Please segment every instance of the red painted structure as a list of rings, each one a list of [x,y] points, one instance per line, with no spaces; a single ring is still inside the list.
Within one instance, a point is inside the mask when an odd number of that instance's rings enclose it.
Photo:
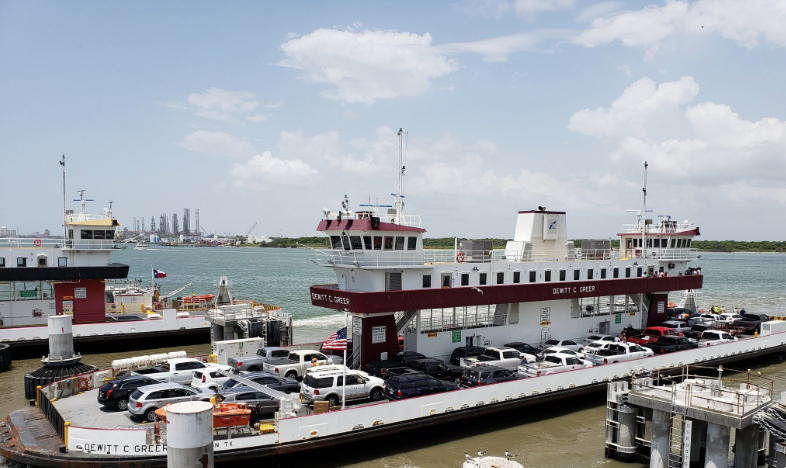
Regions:
[[[71,301],[73,304],[73,323],[105,322],[105,297],[104,299],[105,288],[104,281],[99,279],[91,279],[89,280],[80,280],[75,282],[61,283],[55,283],[54,288],[56,312],[59,315],[64,313],[63,301]],[[85,298],[78,298],[75,289],[85,288]]]
[[[312,305],[346,312],[369,314],[451,307],[529,302],[601,296],[664,293],[652,295],[650,317],[657,308],[656,300],[665,303],[668,291],[678,291],[690,289],[701,289],[703,282],[703,275],[689,275],[689,276],[613,279],[603,280],[478,286],[474,287],[440,288],[376,292],[344,291],[338,290],[336,285],[315,285],[310,288]]]
[[[322,220],[317,227],[317,231],[335,230],[350,231],[374,231],[397,232],[412,232],[425,233],[426,229],[384,222],[380,222],[379,229],[373,229],[370,219],[345,219],[343,220]]]

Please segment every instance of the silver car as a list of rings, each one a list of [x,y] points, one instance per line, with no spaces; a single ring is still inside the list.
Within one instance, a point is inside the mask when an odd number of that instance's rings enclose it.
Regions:
[[[134,391],[129,398],[128,409],[131,415],[142,416],[145,420],[153,422],[156,418],[155,411],[171,403],[191,401],[209,401],[211,396],[215,394],[210,390],[204,391],[188,387],[175,383],[161,383],[140,387]]]

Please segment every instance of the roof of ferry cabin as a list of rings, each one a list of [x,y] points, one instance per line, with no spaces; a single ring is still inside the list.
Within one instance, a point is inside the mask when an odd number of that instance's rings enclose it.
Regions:
[[[405,226],[393,223],[381,222],[378,229],[372,229],[371,224],[371,220],[367,219],[344,219],[340,220],[322,220],[317,227],[317,231],[337,230],[350,231],[371,231],[388,232],[392,231],[425,233],[425,229],[409,226]]]
[[[657,236],[700,236],[699,227],[695,227],[697,228],[691,230],[678,232],[647,232],[646,235],[650,237]],[[641,237],[641,232],[629,232],[627,233],[617,233],[617,236],[636,237]]]
[[[107,227],[120,226],[122,225],[113,218],[111,219],[101,219],[95,220],[77,221],[67,222],[67,225],[72,226],[103,226]]]

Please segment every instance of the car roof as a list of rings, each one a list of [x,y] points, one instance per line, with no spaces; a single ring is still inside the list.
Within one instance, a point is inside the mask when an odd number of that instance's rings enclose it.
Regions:
[[[166,383],[161,383],[155,384],[139,387],[138,391],[139,389],[143,393],[147,393],[151,391],[179,388],[184,388],[186,387],[178,383],[170,382]]]
[[[419,380],[425,378],[433,379],[435,378],[425,373],[419,372],[412,373],[396,375],[391,376],[389,380],[404,381],[408,381]]]
[[[427,363],[431,363],[444,364],[444,361],[441,360],[436,358],[424,358],[414,361],[416,362]]]
[[[499,366],[487,364],[481,364],[483,365],[474,366],[467,369],[474,370],[507,370],[504,368]]]
[[[254,372],[242,372],[238,375],[241,377],[248,378],[263,377],[261,376],[281,378],[277,375],[269,372],[261,371],[256,371]]]
[[[118,377],[110,380],[106,383],[119,383],[117,384],[132,382],[137,381],[152,380],[156,380],[146,375],[125,375],[127,376]]]
[[[166,362],[170,364],[174,364],[186,362],[201,362],[199,363],[203,362],[195,358],[191,358],[185,357],[187,358],[176,358],[168,359]]]
[[[557,352],[568,351],[571,353],[575,352],[574,351],[568,348],[560,346],[554,346],[544,349],[544,353],[546,351],[553,351]]]

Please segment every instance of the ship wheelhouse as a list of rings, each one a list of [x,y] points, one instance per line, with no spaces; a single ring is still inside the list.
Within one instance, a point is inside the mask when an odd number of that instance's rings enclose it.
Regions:
[[[669,292],[701,288],[702,276],[686,265],[697,256],[689,241],[700,232],[694,224],[665,221],[656,226],[646,223],[643,235],[640,223],[622,227],[620,249],[612,248],[610,240],[584,241],[579,249],[567,237],[566,213],[540,210],[519,211],[513,238],[503,249],[493,249],[490,241],[457,241],[453,250],[424,250],[419,216],[396,224],[395,211],[387,218],[376,211],[325,216],[316,229],[327,234],[330,248],[318,252],[318,264],[335,269],[338,284],[311,286],[312,305],[353,313],[353,337],[356,347],[355,364],[359,366],[398,350],[397,334],[405,336],[405,349],[416,350],[430,356],[446,357],[454,347],[466,345],[499,345],[517,340],[538,344],[552,337],[563,339],[591,333],[620,333],[625,326],[641,327],[663,322]]]

